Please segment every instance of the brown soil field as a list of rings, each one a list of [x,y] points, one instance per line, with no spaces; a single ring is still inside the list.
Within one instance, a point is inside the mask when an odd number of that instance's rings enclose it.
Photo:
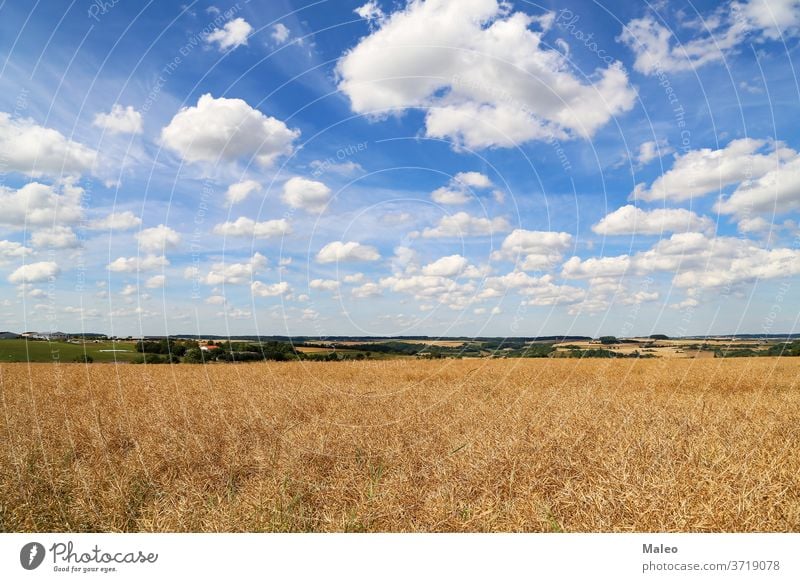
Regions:
[[[232,531],[605,532],[641,531],[708,532],[800,531],[800,362],[792,358],[749,359],[579,360],[474,360],[287,363],[207,366],[0,364],[0,531],[177,531],[228,532]]]

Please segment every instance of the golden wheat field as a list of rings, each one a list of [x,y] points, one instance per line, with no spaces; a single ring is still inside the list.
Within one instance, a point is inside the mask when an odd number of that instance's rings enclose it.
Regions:
[[[470,360],[150,366],[16,364],[0,366],[0,528],[4,531],[547,531],[800,531],[800,363],[793,359],[750,358],[735,360]]]

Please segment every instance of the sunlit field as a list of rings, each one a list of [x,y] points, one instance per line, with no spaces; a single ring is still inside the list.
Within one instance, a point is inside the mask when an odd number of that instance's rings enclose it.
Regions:
[[[499,531],[570,532],[623,531],[800,531],[800,362],[795,358],[678,360],[468,360],[153,366],[60,364],[0,364],[0,530],[7,531],[388,531],[454,532]]]

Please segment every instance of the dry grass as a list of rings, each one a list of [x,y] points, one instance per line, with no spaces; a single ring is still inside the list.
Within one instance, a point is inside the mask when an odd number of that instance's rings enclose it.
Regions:
[[[731,360],[540,360],[404,361],[193,366],[0,365],[0,531],[800,531],[800,392],[797,360],[760,358]]]

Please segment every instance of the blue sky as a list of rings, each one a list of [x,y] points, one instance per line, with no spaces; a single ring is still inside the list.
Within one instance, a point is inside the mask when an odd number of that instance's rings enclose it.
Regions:
[[[332,335],[471,335],[780,333],[797,331],[800,260],[800,137],[796,123],[800,93],[795,67],[800,31],[799,0],[711,2],[498,2],[494,0],[263,2],[75,2],[0,3],[0,329],[90,331],[127,335],[174,333]]]

